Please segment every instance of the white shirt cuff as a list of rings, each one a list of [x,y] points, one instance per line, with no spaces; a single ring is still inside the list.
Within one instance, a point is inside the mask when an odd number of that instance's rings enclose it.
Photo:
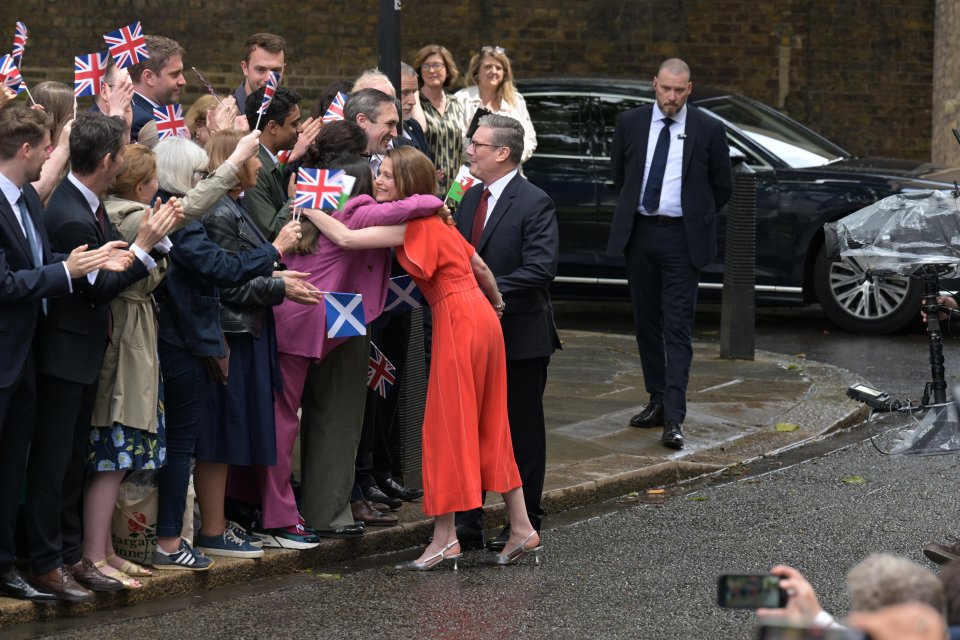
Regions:
[[[154,248],[161,252],[165,254],[170,252],[173,248],[173,244],[169,237],[165,236],[161,241],[156,244]]]
[[[69,293],[73,293],[72,281],[69,270],[65,261],[61,263],[63,265],[67,280]]]
[[[137,258],[149,269],[153,269],[157,266],[152,257],[136,244],[130,244],[129,250],[133,251]]]

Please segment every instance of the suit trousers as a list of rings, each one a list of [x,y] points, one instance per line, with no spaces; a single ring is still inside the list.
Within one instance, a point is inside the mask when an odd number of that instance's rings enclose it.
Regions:
[[[690,263],[684,225],[660,226],[638,215],[625,253],[629,287],[634,313],[635,330],[645,385],[651,402],[664,404],[664,418],[682,423],[686,414],[686,392],[692,358],[692,339],[700,271]]]
[[[547,380],[547,372],[550,356],[507,361],[507,400],[511,437],[515,458],[523,485],[522,489],[527,513],[533,527],[539,531],[545,514],[541,504],[544,483],[546,458],[545,416],[543,406],[543,396]],[[456,523],[476,529],[483,529],[483,509],[479,508],[470,511],[457,513]]]
[[[322,530],[336,529],[354,523],[350,505],[350,497],[355,478],[355,460],[362,429],[366,392],[366,379],[370,347],[369,335],[348,338],[331,351],[321,360],[312,364],[307,373],[302,399],[301,436],[301,506],[302,514],[310,527]]]
[[[0,389],[0,573],[5,573],[13,568],[16,557],[15,531],[20,501],[24,484],[24,475],[31,438],[35,428],[37,400],[35,357],[31,347],[19,376],[11,386]]]
[[[27,500],[24,506],[32,568],[35,574],[45,573],[64,565],[71,565],[80,561],[82,554],[82,504],[91,419],[97,388],[97,382],[85,385],[40,373],[37,378],[38,408],[37,426],[31,442],[27,468]]]

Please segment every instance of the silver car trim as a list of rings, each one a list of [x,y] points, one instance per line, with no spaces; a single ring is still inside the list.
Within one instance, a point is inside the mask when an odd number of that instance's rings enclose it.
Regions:
[[[592,278],[561,276],[554,277],[554,282],[562,284],[580,284],[614,286],[627,286],[628,282],[626,279],[596,278]],[[803,290],[802,287],[793,287],[773,285],[755,285],[755,291],[769,293],[779,293],[802,294]],[[719,290],[723,287],[722,283],[700,283],[699,288],[714,290]]]

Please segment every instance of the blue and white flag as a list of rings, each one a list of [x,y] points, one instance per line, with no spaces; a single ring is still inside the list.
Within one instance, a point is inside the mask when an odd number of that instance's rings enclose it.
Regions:
[[[421,307],[422,293],[409,275],[402,275],[391,278],[388,287],[384,311],[403,310]]]
[[[366,335],[364,312],[361,294],[330,292],[324,292],[323,296],[325,303],[327,334],[327,338],[339,338]]]

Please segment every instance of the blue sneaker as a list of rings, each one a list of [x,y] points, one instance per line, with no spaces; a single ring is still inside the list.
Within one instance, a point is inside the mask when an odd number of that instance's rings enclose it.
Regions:
[[[161,570],[179,570],[202,571],[208,570],[213,565],[214,561],[196,552],[186,541],[181,539],[179,547],[177,551],[169,554],[163,551],[158,545],[152,553],[151,562],[154,568]]]
[[[239,558],[260,558],[264,556],[264,551],[244,540],[228,527],[219,535],[212,536],[196,535],[195,546],[206,555],[215,555]]]
[[[243,526],[231,520],[227,520],[227,529],[232,530],[234,534],[242,540],[257,548],[262,548],[263,544],[261,540],[247,531]]]

